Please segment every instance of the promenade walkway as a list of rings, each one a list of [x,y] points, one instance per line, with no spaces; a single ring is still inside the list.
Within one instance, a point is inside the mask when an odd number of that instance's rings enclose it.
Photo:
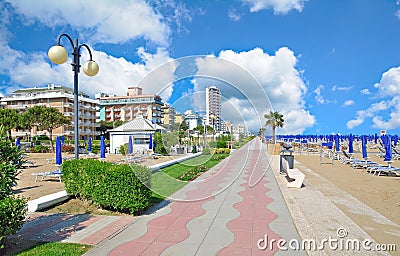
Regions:
[[[272,172],[268,170],[269,160],[261,144],[257,139],[249,143],[193,182],[189,184],[172,196],[174,201],[166,202],[154,211],[140,217],[121,232],[97,245],[85,255],[231,255],[269,255],[277,251],[277,247],[260,250],[258,245],[260,239],[294,239],[299,238],[284,200],[280,192]],[[264,240],[259,244],[264,247]]]

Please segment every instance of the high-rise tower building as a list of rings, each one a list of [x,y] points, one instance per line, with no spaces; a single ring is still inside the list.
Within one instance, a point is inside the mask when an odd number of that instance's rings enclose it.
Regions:
[[[214,126],[214,128],[218,131],[220,131],[221,127],[221,93],[219,89],[215,86],[211,86],[206,88],[206,124],[210,126]]]

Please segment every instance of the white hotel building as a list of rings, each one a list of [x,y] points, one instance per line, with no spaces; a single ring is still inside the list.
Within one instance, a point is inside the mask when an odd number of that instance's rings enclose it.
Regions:
[[[74,135],[74,124],[73,120],[74,114],[73,108],[74,102],[73,90],[74,89],[62,86],[57,86],[53,84],[48,84],[48,86],[39,88],[36,87],[32,88],[21,89],[14,91],[11,95],[1,98],[0,102],[2,108],[15,109],[22,111],[38,105],[41,106],[53,107],[57,109],[65,116],[71,118],[72,121],[70,125],[61,126],[53,130],[53,137],[65,135],[66,139],[73,139]],[[80,139],[92,137],[93,138],[100,133],[95,131],[98,124],[96,124],[96,113],[99,109],[99,104],[97,100],[91,99],[86,94],[79,92],[78,100],[79,102],[79,133]],[[12,131],[12,137],[24,137],[40,135],[48,135],[48,131],[37,131],[35,127],[29,131]]]

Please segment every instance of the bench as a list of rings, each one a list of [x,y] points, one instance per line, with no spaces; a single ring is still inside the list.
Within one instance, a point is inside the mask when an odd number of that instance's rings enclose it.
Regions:
[[[288,180],[289,181],[287,185],[288,188],[301,188],[304,180],[305,176],[300,170],[296,168],[290,169],[289,166],[288,162],[284,159],[283,158],[284,169],[286,172]]]

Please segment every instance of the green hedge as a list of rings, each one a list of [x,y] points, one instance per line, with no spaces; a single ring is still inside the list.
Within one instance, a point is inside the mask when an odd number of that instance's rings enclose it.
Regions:
[[[17,176],[19,172],[18,170],[24,162],[22,155],[21,150],[14,146],[12,142],[7,139],[5,132],[4,127],[0,126],[0,250],[3,246],[3,237],[16,233],[22,226],[24,222],[26,210],[26,201],[21,198],[14,198],[12,188],[17,182]]]
[[[150,182],[151,172],[147,167],[136,165],[114,165],[108,162],[104,162],[92,159],[78,159],[64,162],[62,166],[62,175],[65,186],[67,192],[78,197],[92,201],[97,205],[103,208],[121,212],[129,212],[131,214],[144,209],[149,205],[152,193],[150,189]]]
[[[26,202],[24,199],[11,197],[6,197],[0,200],[0,249],[4,246],[2,244],[4,236],[15,234],[22,226],[24,222],[26,210]]]

